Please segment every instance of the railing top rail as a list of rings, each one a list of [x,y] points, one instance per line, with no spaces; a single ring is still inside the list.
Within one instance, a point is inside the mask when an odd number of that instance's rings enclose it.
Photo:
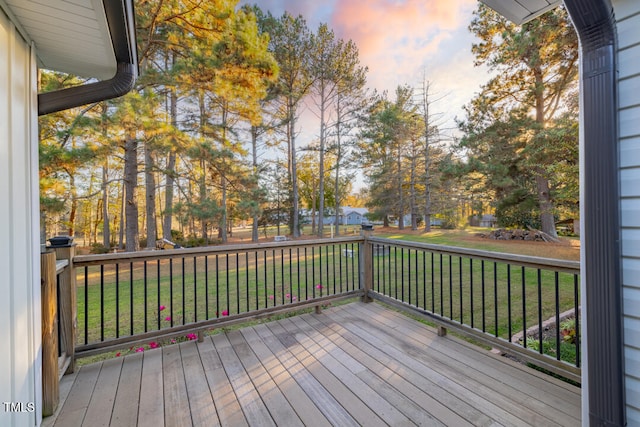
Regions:
[[[479,250],[443,245],[421,243],[403,240],[375,237],[371,237],[367,240],[372,243],[416,249],[420,249],[443,254],[448,255],[469,257],[475,259],[499,262],[506,262],[517,265],[527,267],[550,269],[576,274],[580,274],[580,262],[548,258],[512,254]]]
[[[60,274],[63,270],[69,266],[69,261],[65,259],[61,260],[56,260],[56,274]]]
[[[352,236],[348,237],[336,237],[332,239],[324,239],[292,240],[281,242],[252,243],[176,249],[104,254],[82,255],[75,256],[73,260],[75,267],[90,265],[110,264],[120,262],[149,261],[163,259],[213,255],[241,252],[249,252],[278,249],[313,247],[344,243],[358,243],[364,241],[363,237],[357,236]]]

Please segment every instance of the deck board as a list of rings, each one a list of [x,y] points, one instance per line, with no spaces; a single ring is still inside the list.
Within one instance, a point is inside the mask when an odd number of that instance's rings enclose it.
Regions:
[[[526,381],[518,376],[505,371],[505,362],[509,364],[509,359],[497,360],[493,355],[487,354],[483,362],[484,370],[477,370],[478,357],[476,348],[459,341],[451,343],[446,347],[442,347],[444,351],[432,351],[424,354],[429,356],[430,362],[434,360],[444,364],[461,363],[463,377],[460,381],[473,379],[479,383],[488,394],[495,393],[506,395],[520,408],[524,405],[556,422],[567,424],[580,420],[580,392],[576,387],[567,388],[568,384],[543,374],[539,375],[527,376]],[[404,322],[399,325],[397,316],[388,316],[383,310],[377,310],[384,325],[394,327],[406,337],[413,340],[417,343],[423,343],[425,332],[431,333],[426,326],[422,326],[415,322]],[[429,347],[434,350],[440,347],[440,340],[429,339]],[[567,399],[566,390],[571,390],[570,399],[570,405],[566,405],[560,398]],[[521,369],[521,366],[511,363],[511,368]],[[487,381],[487,377],[492,378],[499,381]],[[549,387],[549,383],[554,383],[555,387]],[[519,409],[515,413],[522,415]],[[359,312],[356,306],[354,311]]]
[[[143,368],[140,389],[140,399],[138,411],[138,427],[164,427],[164,403],[163,382],[162,357],[163,353],[161,349],[156,349],[144,353]]]
[[[59,410],[59,415],[57,419],[57,425],[71,427],[82,425],[87,409],[90,404],[94,389],[101,369],[103,364],[93,364],[82,367],[77,374],[73,376],[73,386],[70,388],[68,396],[65,400],[63,405]],[[110,418],[111,412],[109,412],[108,416]]]
[[[219,356],[215,348],[211,339],[207,338],[204,342],[197,344],[204,369],[204,371],[209,387],[212,392],[220,423],[223,427],[247,426],[248,424],[225,371]]]
[[[523,426],[580,425],[580,389],[450,336],[439,338],[432,328],[377,304],[353,303],[327,309],[321,314],[306,314],[206,337],[204,342],[189,341],[82,367],[79,371],[61,379],[61,406],[55,415],[44,420],[43,426],[120,425],[134,426],[267,425],[289,426],[304,425],[390,425]]]
[[[162,348],[163,356],[163,364],[162,362],[163,376],[164,409],[165,424],[169,426],[182,427],[192,427],[190,409],[183,365],[181,357],[180,346],[175,345]]]
[[[107,413],[112,414],[114,405],[124,358],[115,358],[104,362],[101,370],[97,379],[97,385],[94,391],[95,395],[91,400],[87,409],[85,417],[85,425],[102,426],[109,426],[111,421],[109,417],[104,417],[101,415]]]
[[[377,326],[358,320],[354,318],[354,323],[363,328],[366,334],[372,337],[371,342],[375,345],[381,345],[382,339],[374,336],[377,331],[378,337],[382,329],[387,329],[391,327],[394,333],[390,333],[384,338],[384,342],[389,344],[392,349],[387,353],[392,357],[398,358],[401,353],[407,353],[413,356],[411,368],[426,375],[428,379],[439,385],[443,380],[441,372],[448,372],[447,379],[448,389],[452,392],[483,413],[491,413],[495,420],[504,425],[532,425],[543,426],[560,424],[565,425],[568,421],[564,419],[554,421],[535,411],[524,400],[517,402],[513,400],[514,390],[505,393],[506,386],[501,385],[493,388],[484,385],[493,378],[476,368],[461,364],[452,364],[450,358],[444,363],[432,357],[432,353],[407,343],[407,331],[400,325],[392,323],[388,324],[380,322]],[[421,369],[420,364],[433,369],[432,372]],[[404,349],[397,348],[404,345]],[[402,339],[397,337],[402,334]],[[437,340],[437,337],[429,340]],[[478,362],[476,355],[476,367]]]
[[[242,365],[228,339],[227,334],[219,334],[211,337],[211,338],[218,353],[233,389],[248,422],[251,425],[275,426],[275,423],[246,371]]]
[[[124,358],[121,372],[110,425],[118,426],[137,425],[138,412],[140,395],[140,387],[142,372],[143,353],[137,353],[125,358]],[[93,418],[89,418],[88,413],[84,424],[88,426],[93,426]],[[96,387],[96,392],[102,386],[99,381]],[[96,396],[93,400],[100,397]]]
[[[191,417],[194,427],[211,427],[220,425],[219,420],[214,402],[204,370],[198,349],[195,345],[186,345],[180,347],[190,409]]]
[[[301,421],[297,414],[289,402],[274,382],[266,368],[253,352],[251,348],[239,331],[233,331],[228,334],[229,341],[252,382],[257,392],[261,397],[276,425],[288,427],[300,425]]]

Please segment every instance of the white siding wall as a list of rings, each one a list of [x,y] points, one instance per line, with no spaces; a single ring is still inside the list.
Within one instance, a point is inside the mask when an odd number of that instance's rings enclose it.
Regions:
[[[40,287],[39,282],[40,272],[38,248],[38,194],[37,155],[36,71],[33,50],[20,36],[0,8],[0,348],[0,426],[32,426],[40,423],[41,365]],[[36,411],[19,413],[7,411],[5,402],[37,405]]]
[[[640,30],[640,2],[636,0],[618,0],[613,2],[617,24],[619,47],[618,55],[619,63],[619,106],[620,162],[622,248],[622,264],[626,384],[627,417],[629,426],[640,426]]]

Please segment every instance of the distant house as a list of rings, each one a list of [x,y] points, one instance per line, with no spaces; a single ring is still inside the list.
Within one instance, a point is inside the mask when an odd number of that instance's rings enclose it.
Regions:
[[[480,217],[479,222],[479,226],[482,227],[495,227],[497,223],[497,219],[495,215],[489,214],[485,214]]]
[[[497,218],[492,214],[484,214],[482,215],[476,215],[472,216],[469,220],[469,224],[472,226],[481,227],[495,227],[497,223]]]
[[[359,225],[366,221],[365,215],[368,213],[368,209],[362,208],[342,207],[342,213],[340,216],[340,223],[343,225]]]
[[[580,235],[580,220],[575,218],[570,218],[556,222],[556,228],[558,232],[569,232],[578,236]]]

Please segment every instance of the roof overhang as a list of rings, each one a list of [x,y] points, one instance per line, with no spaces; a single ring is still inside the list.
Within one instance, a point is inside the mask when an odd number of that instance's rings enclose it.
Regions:
[[[560,5],[562,0],[479,0],[514,23],[519,25],[527,22]]]
[[[78,1],[58,0],[4,0],[5,6],[8,10],[11,18],[24,38],[36,44],[39,67],[81,76],[102,79],[109,79],[115,75],[117,67],[105,10],[102,0],[82,0]]]
[[[137,54],[133,5],[133,0],[0,0],[0,7],[9,17],[25,40],[34,43],[39,67],[52,70],[102,80],[83,85],[38,95],[38,113],[41,115],[117,97],[126,93],[132,88],[137,76]]]

